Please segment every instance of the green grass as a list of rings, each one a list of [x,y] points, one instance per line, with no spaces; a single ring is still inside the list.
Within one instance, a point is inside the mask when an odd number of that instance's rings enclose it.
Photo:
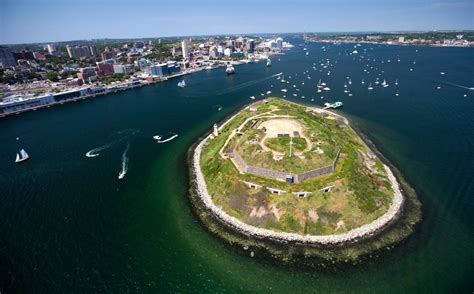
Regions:
[[[335,232],[337,222],[343,219],[345,226],[337,231],[339,233],[366,224],[384,213],[387,209],[392,197],[391,188],[382,164],[377,158],[374,165],[378,172],[374,174],[367,169],[360,154],[365,152],[369,149],[350,127],[339,128],[335,121],[305,112],[305,107],[294,105],[278,99],[269,99],[267,105],[259,106],[257,113],[244,109],[222,130],[217,138],[208,141],[201,153],[201,167],[211,196],[216,204],[224,209],[228,214],[261,227],[282,231],[315,234],[330,234]],[[338,149],[347,154],[347,158],[340,158],[335,173],[307,180],[301,183],[292,184],[247,174],[240,174],[230,160],[221,158],[219,152],[231,132],[243,123],[245,119],[256,114],[266,112],[275,107],[281,109],[274,113],[296,116],[306,127],[305,135],[314,142],[319,141],[323,143],[319,147],[324,150],[324,155],[319,158],[317,153],[310,151],[302,158],[294,156],[278,162],[273,160],[270,152],[256,152],[261,147],[257,144],[246,144],[245,141],[252,139],[255,135],[264,136],[263,132],[256,129],[248,129],[243,136],[238,137],[230,142],[230,146],[237,147],[242,156],[248,163],[261,164],[265,162],[274,169],[283,168],[287,170],[300,171],[309,170],[319,159],[319,164],[331,164]],[[241,181],[248,181],[267,187],[282,189],[290,193],[278,196],[269,194],[264,188],[258,191],[246,188]],[[281,152],[289,142],[289,137],[270,138],[265,142],[268,147]],[[249,216],[251,210],[262,205],[268,210],[268,214],[259,220]],[[294,138],[294,150],[300,151],[306,148],[306,141],[302,138]],[[313,195],[303,199],[297,198],[289,192],[314,191]],[[309,210],[316,211],[320,217],[315,223],[307,218]],[[331,193],[322,193],[317,190],[330,185],[337,185]],[[269,208],[272,204],[279,212],[279,219],[275,218]]]

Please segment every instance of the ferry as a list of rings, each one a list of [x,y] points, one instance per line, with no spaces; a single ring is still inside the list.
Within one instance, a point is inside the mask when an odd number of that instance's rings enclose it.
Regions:
[[[29,155],[27,153],[24,149],[22,149],[17,153],[15,162],[18,163],[20,163],[29,159]]]

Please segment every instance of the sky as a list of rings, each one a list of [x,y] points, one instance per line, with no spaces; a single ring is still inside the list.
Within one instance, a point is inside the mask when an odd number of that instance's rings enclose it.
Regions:
[[[221,0],[217,1],[205,0],[94,0],[0,0],[0,44],[32,43],[105,38],[149,38],[154,37],[229,34],[305,32],[403,31],[436,30],[474,30],[474,0],[330,0]]]

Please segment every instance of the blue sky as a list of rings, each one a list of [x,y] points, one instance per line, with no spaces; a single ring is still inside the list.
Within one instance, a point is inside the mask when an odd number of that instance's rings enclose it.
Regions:
[[[58,41],[98,38],[127,38],[221,34],[272,32],[294,32],[379,31],[402,30],[441,30],[474,29],[474,0],[401,0],[395,1],[377,0],[312,0],[222,0],[218,1],[202,0],[114,0],[0,0],[0,44]]]

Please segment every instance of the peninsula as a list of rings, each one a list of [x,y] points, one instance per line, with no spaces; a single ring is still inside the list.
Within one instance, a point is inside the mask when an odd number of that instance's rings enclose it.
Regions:
[[[190,153],[192,186],[191,197],[200,217],[210,230],[231,242],[239,244],[245,249],[261,250],[285,260],[292,260],[301,256],[337,260],[357,260],[359,256],[390,245],[411,233],[415,224],[420,219],[420,206],[415,196],[405,197],[401,190],[414,192],[411,188],[403,189],[392,170],[378,154],[351,128],[347,119],[335,113],[322,109],[295,104],[278,98],[270,98],[251,104],[235,114],[194,145]],[[410,206],[408,217],[401,217],[403,209]],[[405,219],[402,228],[395,226],[399,219]],[[290,250],[298,247],[303,250]],[[343,249],[350,248],[350,252]]]

